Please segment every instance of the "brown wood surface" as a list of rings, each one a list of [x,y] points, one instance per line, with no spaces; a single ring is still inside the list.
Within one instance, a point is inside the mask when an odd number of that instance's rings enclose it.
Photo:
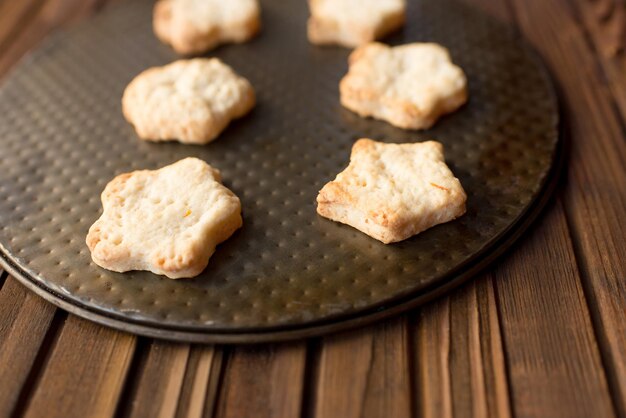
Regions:
[[[507,355],[511,397],[514,411],[522,416],[534,416],[567,417],[580,416],[609,417],[615,416],[582,288],[566,226],[558,201],[523,244],[511,256],[507,264],[497,269],[495,273],[498,299],[500,303],[501,328]],[[541,311],[541,316],[527,314]]]
[[[413,347],[415,384],[415,402],[418,415],[426,418],[447,417],[511,417],[506,368],[492,277],[486,276],[466,286],[440,301],[426,306],[414,317]]]
[[[354,332],[326,337],[322,340],[317,365],[315,395],[313,406],[314,416],[319,418],[333,416],[349,418],[355,417],[386,417],[409,418],[411,414],[411,369],[409,359],[409,339],[407,321],[403,318],[395,321],[390,321],[374,327],[365,332],[359,330]]]
[[[147,355],[143,364],[134,371],[136,382],[135,386],[126,388],[132,400],[129,404],[130,410],[127,415],[133,417],[174,417],[178,406],[178,400],[181,394],[187,365],[190,355],[190,346],[186,344],[180,344],[157,341],[152,341],[149,347],[145,347],[147,351]]]
[[[622,52],[616,58],[622,57],[620,62],[609,62],[605,56],[592,46],[569,1],[516,0],[514,4],[521,30],[542,52],[561,86],[571,135],[572,149],[567,186],[563,192],[565,207],[565,221],[569,227],[583,286],[595,324],[595,332],[604,353],[604,364],[615,393],[613,397],[621,414],[626,415],[626,322],[625,317],[626,289],[626,228],[623,221],[626,215],[626,113],[616,111],[615,101],[626,93],[624,81],[626,75]],[[612,1],[617,14],[623,15],[624,2]],[[621,66],[621,71],[605,71],[613,64]],[[626,43],[623,33],[617,40]],[[537,26],[538,19],[546,23]],[[585,20],[591,21],[591,14]],[[580,7],[584,1],[578,1]]]
[[[626,213],[626,2],[619,0],[463,0],[511,26],[538,48],[554,74],[563,100],[565,122],[572,146],[568,172],[555,199],[531,231],[492,269],[448,295],[402,317],[356,331],[295,343],[238,347],[176,344],[132,336],[78,319],[51,306],[0,271],[0,416],[61,417],[342,417],[626,417],[626,228],[622,223]],[[17,61],[57,27],[70,25],[119,0],[0,0],[0,76],[7,74]]]
[[[56,338],[51,342],[49,353],[42,363],[39,373],[28,388],[29,392],[23,406],[24,415],[28,417],[94,417],[111,416],[115,410],[129,367],[134,350],[136,337],[94,324],[70,315],[56,331]]]
[[[57,309],[27,290],[12,278],[8,278],[0,290],[0,389],[0,411],[4,411],[7,415],[17,407],[22,390],[27,391],[32,384],[34,375],[41,367],[46,356],[49,344],[44,344],[47,334],[51,339],[54,333],[47,333]]]
[[[181,418],[198,418],[212,415],[215,409],[222,368],[223,349],[210,346],[192,346],[180,397],[179,397],[176,417]]]
[[[605,79],[611,93],[610,99],[615,100],[622,117],[626,116],[626,2],[618,0],[572,0],[573,18],[577,19],[577,24],[582,23],[582,34],[591,40],[592,46],[600,64],[607,75]]]
[[[231,350],[225,370],[219,396],[219,402],[214,416],[222,418],[236,418],[251,414],[259,418],[273,418],[299,416],[304,389],[304,374],[306,359],[306,344],[301,342],[270,346],[268,345],[253,347],[238,347]]]

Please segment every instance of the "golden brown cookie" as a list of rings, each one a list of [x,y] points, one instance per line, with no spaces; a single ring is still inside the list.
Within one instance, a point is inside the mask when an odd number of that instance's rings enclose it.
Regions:
[[[453,220],[465,213],[466,195],[459,181],[445,164],[442,145],[435,141],[407,144],[386,144],[367,139],[360,139],[353,145],[349,166],[332,181],[324,186],[317,197],[317,211],[320,215],[335,221],[347,224],[386,244],[404,240],[433,226]]]
[[[392,47],[379,43],[370,43],[356,49],[350,56],[348,74],[340,81],[340,93],[342,105],[364,117],[372,117],[384,120],[395,126],[406,129],[426,129],[432,126],[441,115],[455,111],[467,101],[467,79],[461,68],[453,64],[447,49],[435,43],[415,43]]]
[[[318,44],[337,44],[352,48],[381,38],[401,28],[405,21],[405,0],[309,0],[309,4],[311,15],[308,22],[308,36],[311,43]]]
[[[233,119],[241,117],[248,113],[255,105],[255,93],[250,83],[244,78],[238,75],[227,65],[215,58],[209,59],[196,58],[191,60],[180,60],[165,66],[148,69],[136,77],[125,90],[122,102],[125,117],[133,125],[140,138],[153,141],[177,140],[184,143],[195,144],[205,144],[217,138]]]
[[[222,185],[219,171],[197,158],[188,158],[155,171],[143,170],[119,175],[108,184],[102,194],[103,214],[91,227],[86,239],[93,261],[101,267],[118,272],[137,270],[147,270],[173,279],[194,277],[204,270],[217,245],[231,236],[242,224],[240,200],[228,189]]]
[[[155,5],[153,22],[155,34],[161,41],[172,46],[177,53],[186,55],[203,53],[225,43],[241,43],[253,38],[260,30],[260,8],[257,0],[160,0]]]

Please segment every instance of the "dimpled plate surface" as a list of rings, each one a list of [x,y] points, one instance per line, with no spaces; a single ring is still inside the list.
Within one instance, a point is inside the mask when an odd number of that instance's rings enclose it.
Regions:
[[[393,45],[411,41],[436,41],[446,46],[469,78],[470,102],[458,112],[442,119],[432,130],[419,133],[400,130],[380,121],[363,119],[339,106],[338,83],[347,70],[348,49],[311,46],[306,39],[307,4],[303,1],[263,0],[263,34],[249,44],[220,47],[209,55],[219,57],[252,82],[259,98],[254,112],[229,127],[217,141],[204,147],[141,142],[122,117],[120,100],[125,87],[139,71],[176,60],[174,53],[156,40],[151,31],[151,1],[136,0],[113,7],[86,24],[54,37],[18,67],[0,89],[0,241],[4,262],[24,282],[59,305],[74,307],[79,314],[123,328],[123,323],[160,331],[159,337],[187,339],[192,332],[197,340],[220,340],[220,335],[291,330],[342,321],[385,309],[434,288],[444,287],[473,263],[498,249],[496,243],[512,230],[542,192],[558,151],[558,104],[549,78],[538,59],[507,30],[466,6],[447,0],[410,1],[406,29],[386,40]],[[243,201],[244,227],[218,249],[205,272],[195,279],[175,281],[146,272],[112,273],[93,264],[84,241],[89,227],[101,214],[100,192],[115,175],[139,169],[155,169],[189,156],[199,157],[221,170],[226,183]],[[468,212],[459,220],[433,228],[402,243],[386,246],[349,227],[316,216],[315,201],[318,190],[347,165],[352,144],[361,136],[394,143],[436,139],[445,144],[447,161],[468,192]]]

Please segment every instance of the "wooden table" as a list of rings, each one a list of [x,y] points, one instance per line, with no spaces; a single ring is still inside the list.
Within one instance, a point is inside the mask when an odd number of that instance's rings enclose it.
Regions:
[[[467,0],[517,29],[540,49],[559,84],[572,145],[568,173],[552,203],[529,233],[496,266],[448,296],[401,317],[355,332],[287,344],[248,346],[205,346],[171,343],[139,337],[105,328],[65,313],[32,294],[5,273],[0,280],[0,416],[59,417],[106,417],[114,415],[140,417],[411,417],[626,417],[626,122],[626,3],[619,0]],[[113,0],[0,0],[0,75],[6,75],[14,64],[56,27],[70,25],[93,14]]]

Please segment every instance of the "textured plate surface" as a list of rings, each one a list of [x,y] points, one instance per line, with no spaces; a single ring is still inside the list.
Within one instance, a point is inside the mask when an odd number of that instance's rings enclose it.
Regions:
[[[60,34],[19,66],[0,91],[0,246],[13,271],[66,307],[73,306],[86,316],[141,332],[143,327],[161,330],[159,336],[186,339],[184,332],[238,334],[294,329],[356,318],[447,285],[467,269],[498,249],[498,243],[521,221],[546,184],[558,149],[558,106],[550,80],[535,55],[498,24],[451,0],[426,0],[411,2],[406,30],[386,40],[393,44],[415,41],[435,41],[445,45],[469,77],[470,102],[458,112],[441,120],[432,130],[421,133],[403,131],[378,121],[362,119],[338,105],[338,82],[347,70],[348,49],[314,47],[306,39],[307,8],[304,1],[262,0],[264,28],[260,37],[245,45],[222,47],[212,52],[250,80],[258,93],[258,107],[248,116],[230,126],[217,141],[204,147],[140,142],[122,116],[120,100],[124,88],[135,75],[149,66],[168,64],[177,57],[153,37],[151,29],[151,1],[138,0],[115,7],[69,33]],[[88,228],[100,216],[100,192],[114,175],[138,169],[154,169],[193,155],[220,169],[227,185],[242,199],[245,227],[219,248],[205,272],[195,279],[174,281],[145,272],[113,273],[93,265],[84,241]],[[314,209],[317,191],[347,165],[352,143],[361,136],[394,143],[437,139],[445,144],[447,161],[468,192],[468,212],[462,219],[434,228],[404,242],[387,247],[353,229],[318,217]]]

